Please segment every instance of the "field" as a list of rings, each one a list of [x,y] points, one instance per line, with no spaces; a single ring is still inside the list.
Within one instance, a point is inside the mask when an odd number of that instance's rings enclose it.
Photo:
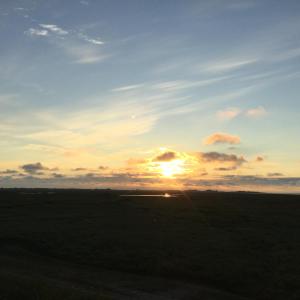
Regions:
[[[2,189],[0,196],[0,299],[129,299],[157,299],[161,300],[178,299],[238,299],[300,299],[300,196],[237,192],[233,193],[211,192],[180,192],[177,197],[119,197],[130,192],[105,190],[8,190]],[[137,194],[146,192],[130,191]],[[157,194],[148,190],[147,194]]]

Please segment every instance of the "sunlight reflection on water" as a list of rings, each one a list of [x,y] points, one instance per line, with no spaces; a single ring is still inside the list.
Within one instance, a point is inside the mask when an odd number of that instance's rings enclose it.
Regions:
[[[162,194],[124,194],[119,196],[122,197],[154,197],[169,198],[173,198],[178,196],[178,195],[166,193]]]

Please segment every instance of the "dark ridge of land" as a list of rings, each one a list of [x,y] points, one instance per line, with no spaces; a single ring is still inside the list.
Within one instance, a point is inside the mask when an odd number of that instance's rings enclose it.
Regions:
[[[234,192],[163,191],[179,195],[173,198],[153,197],[119,197],[125,194],[161,194],[161,191],[72,190],[55,189],[0,189],[0,299],[138,299],[205,299],[209,300],[226,299],[284,299],[295,300],[300,298],[300,195],[292,195]]]

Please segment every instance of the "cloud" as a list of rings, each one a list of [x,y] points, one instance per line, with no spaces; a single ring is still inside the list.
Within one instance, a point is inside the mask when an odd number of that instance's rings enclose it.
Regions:
[[[57,173],[53,173],[51,174],[53,178],[64,178],[65,176],[65,175]]]
[[[232,162],[238,164],[236,165],[240,165],[247,161],[243,158],[243,156],[238,157],[238,156],[234,154],[230,154],[215,152],[201,152],[203,153],[198,153],[198,155],[201,161],[206,162]]]
[[[153,161],[162,162],[166,162],[171,161],[177,158],[177,154],[176,153],[172,151],[169,151],[164,153],[160,155],[159,155],[153,159]]]
[[[17,174],[18,172],[18,171],[10,169],[7,169],[3,171],[0,171],[0,174],[4,174],[8,175]]]
[[[41,175],[45,174],[39,171],[56,171],[59,169],[57,168],[50,168],[46,167],[39,162],[36,163],[26,164],[19,167],[22,169],[27,173],[32,174]]]
[[[127,164],[130,165],[141,165],[147,163],[147,160],[145,159],[133,158],[131,158],[127,160]]]
[[[154,82],[150,84],[149,84],[148,88],[153,90],[155,91],[168,93],[175,92],[179,92],[186,89],[190,89],[194,88],[207,86],[225,80],[229,78],[228,76],[221,76],[223,77],[219,77],[208,79],[195,81],[191,80],[177,80],[158,82]],[[130,85],[117,88],[116,88],[111,91],[117,92],[121,92],[125,91],[132,90],[146,86],[143,84],[138,84],[136,85]]]
[[[192,188],[192,187],[203,188],[211,187],[213,188],[218,187],[221,191],[222,189],[229,190],[247,190],[249,189],[255,191],[271,191],[277,190],[283,192],[287,192],[286,187],[290,187],[289,192],[300,192],[300,177],[280,177],[272,178],[260,176],[246,175],[224,175],[218,178],[213,180],[195,179],[185,179],[185,186]]]
[[[26,32],[25,30],[25,34],[32,36],[47,36],[48,34],[48,30],[39,29],[29,28]]]
[[[144,85],[142,84],[138,84],[134,85],[129,85],[120,87],[113,89],[112,88],[112,92],[123,92],[128,91],[135,90],[142,87]]]
[[[80,167],[72,169],[72,171],[76,171],[74,172],[80,171],[84,171],[88,170],[85,168]]]
[[[102,40],[88,37],[88,36],[83,34],[79,34],[79,37],[86,41],[87,42],[88,42],[94,45],[102,45],[105,43]]]
[[[5,186],[12,187],[45,187],[52,188],[50,187],[58,188],[56,187],[73,188],[101,188],[114,187],[118,188],[127,187],[132,187],[136,188],[141,187],[145,185],[152,186],[155,184],[160,182],[160,178],[150,178],[145,175],[147,174],[138,174],[140,173],[132,174],[119,172],[114,174],[102,175],[94,173],[88,173],[76,176],[68,176],[63,174],[55,173],[50,174],[50,176],[46,177],[39,177],[34,174],[28,175],[21,178],[13,178],[9,176],[1,177],[0,175],[0,183]]]
[[[40,177],[33,175],[28,175],[20,177],[0,176],[0,180],[1,186],[8,187],[40,187],[83,188],[126,188],[166,188],[165,182],[161,178],[155,177],[149,177],[149,174],[141,173],[129,173],[117,172],[113,174],[102,175],[93,173],[89,173],[76,176],[69,176],[57,173],[53,173],[46,177]],[[286,192],[288,187],[289,192],[300,192],[300,177],[270,177],[247,175],[220,175],[216,178],[208,178],[206,173],[200,174],[200,178],[178,178],[175,183],[180,184],[182,189],[206,189],[233,190],[274,191]],[[168,181],[168,187],[170,188],[170,181]]]
[[[242,115],[252,118],[256,118],[264,116],[267,113],[264,107],[260,106],[257,107],[242,111],[241,109],[237,108],[228,108],[217,112],[216,116],[217,114],[218,119],[223,120],[230,120]]]
[[[261,156],[257,156],[255,160],[256,162],[260,162],[264,161],[264,158]]]
[[[69,55],[75,59],[75,63],[82,64],[89,64],[96,63],[102,61],[110,55],[105,55],[99,51],[99,45],[103,45],[105,43],[103,41],[97,38],[92,38],[86,35],[76,31],[68,31],[54,24],[45,24],[41,23],[38,28],[31,28],[24,33],[31,36],[48,36],[49,42],[50,44],[62,49]]]
[[[69,32],[61,28],[54,24],[39,24],[40,27],[46,30],[48,30],[53,33],[60,35],[67,35],[68,33]]]
[[[234,144],[239,144],[240,142],[240,137],[237,136],[224,133],[214,133],[203,140],[203,143],[206,145],[219,144],[223,143]]]
[[[79,45],[76,46],[70,46],[64,47],[67,53],[69,54],[75,58],[75,63],[82,64],[91,64],[100,62],[104,60],[109,56],[105,55],[97,49],[91,46]]]
[[[31,119],[36,125],[34,129],[27,128],[27,123],[21,118],[18,123],[24,125],[24,131],[28,130],[23,136],[30,143],[53,146],[66,149],[77,148],[110,143],[120,143],[120,140],[125,141],[129,138],[134,136],[143,134],[150,131],[159,119],[169,115],[181,114],[186,113],[186,103],[183,99],[175,94],[170,95],[152,90],[146,93],[144,89],[136,89],[135,93],[129,95],[125,93],[121,95],[118,93],[109,93],[107,95],[84,99],[84,106],[80,110],[75,106],[69,110],[61,109],[55,109],[48,111],[39,111],[31,114]]]
[[[253,64],[257,62],[257,60],[255,57],[254,59],[236,60],[224,60],[209,64],[210,65],[205,65],[201,67],[201,70],[206,72],[213,73],[220,73],[229,72],[233,70],[239,69],[248,65],[249,65]]]
[[[39,24],[39,28],[29,28],[26,32],[25,30],[25,34],[32,36],[48,36],[50,32],[58,35],[67,35],[68,33],[69,32],[61,28],[56,25],[52,24]]]
[[[57,155],[65,155],[61,153],[71,153],[78,152],[77,149],[86,148],[97,145],[103,145],[120,143],[120,139],[124,143],[134,136],[144,134],[152,130],[158,121],[168,116],[181,115],[198,110],[203,110],[214,102],[226,100],[235,97],[238,93],[217,96],[213,99],[208,99],[198,102],[193,101],[192,97],[178,95],[177,92],[164,92],[152,88],[153,83],[144,83],[143,89],[137,89],[132,93],[105,93],[81,99],[81,103],[77,100],[78,105],[70,106],[53,107],[49,109],[37,107],[21,114],[17,112],[17,117],[7,116],[7,124],[10,124],[11,118],[16,126],[9,133],[10,137],[19,138],[19,132],[16,128],[22,128],[22,137],[27,145],[32,144],[44,145],[43,148],[47,147],[52,156]],[[63,49],[74,59],[78,58],[70,53],[69,43],[67,49]],[[91,45],[86,45],[87,47],[96,49],[98,54],[99,47],[95,47]],[[60,47],[64,47],[66,41],[62,39]],[[87,152],[92,152],[92,150],[84,150]],[[43,152],[42,147],[38,152]],[[2,125],[5,124],[2,119]]]
[[[219,77],[202,80],[194,81],[183,80],[179,80],[167,81],[155,84],[154,84],[152,88],[160,90],[166,92],[180,91],[181,90],[194,88],[207,86],[210,85],[223,81],[229,78],[228,76],[221,76],[223,77]]]
[[[238,108],[227,108],[229,109],[222,110],[217,112],[217,117],[221,120],[229,120],[234,118],[238,116],[241,112],[242,111]]]
[[[100,170],[105,170],[110,169],[106,166],[101,165],[97,168]]]
[[[213,170],[220,171],[227,171],[236,170],[237,167],[235,166],[231,167],[222,167],[216,168]]]
[[[270,177],[278,177],[283,176],[285,175],[279,172],[275,172],[273,173],[269,173],[267,174],[269,178]]]
[[[261,117],[265,115],[266,115],[266,111],[264,107],[260,106],[259,107],[247,110],[245,113],[245,115],[251,118],[256,118]]]

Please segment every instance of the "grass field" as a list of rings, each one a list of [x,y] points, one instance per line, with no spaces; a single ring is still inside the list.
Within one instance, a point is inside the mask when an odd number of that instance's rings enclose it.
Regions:
[[[0,190],[0,299],[166,299],[300,299],[300,195],[277,195],[254,193],[186,192],[176,197],[119,197],[129,192],[104,190],[95,191],[79,190]],[[146,193],[136,191],[131,193]]]

